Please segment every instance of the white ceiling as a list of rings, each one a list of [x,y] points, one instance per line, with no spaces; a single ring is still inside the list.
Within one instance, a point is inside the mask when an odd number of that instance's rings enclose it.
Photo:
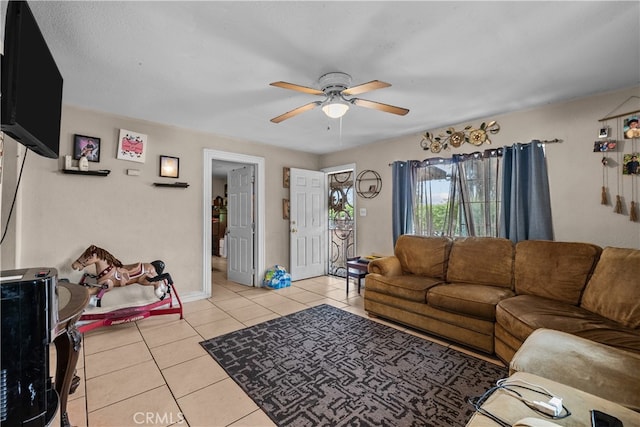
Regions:
[[[425,130],[640,84],[640,2],[565,2],[435,2],[359,1],[355,2],[269,1],[55,2],[29,2],[64,77],[64,103],[221,135],[316,153],[329,152],[405,135],[421,135]],[[408,108],[411,112],[403,117],[353,106],[341,121],[329,119],[317,108],[275,125],[269,119],[321,97],[273,87],[269,83],[281,80],[315,88],[320,75],[336,70],[351,74],[354,85],[378,79],[393,85],[357,97]],[[6,3],[2,4],[3,22]]]

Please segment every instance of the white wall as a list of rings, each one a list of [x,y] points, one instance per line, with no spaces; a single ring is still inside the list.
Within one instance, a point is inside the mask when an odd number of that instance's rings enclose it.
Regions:
[[[431,157],[448,157],[457,153],[480,151],[491,147],[510,145],[516,142],[528,142],[533,139],[546,140],[557,138],[564,142],[546,145],[555,239],[559,241],[583,241],[605,246],[640,248],[640,223],[629,221],[628,208],[632,199],[640,209],[640,176],[621,176],[622,153],[640,152],[640,140],[633,148],[631,140],[625,140],[619,135],[619,151],[607,155],[620,164],[620,168],[612,166],[606,168],[610,198],[614,202],[620,185],[620,192],[626,205],[625,215],[613,213],[613,205],[600,205],[603,178],[602,153],[593,153],[593,144],[598,138],[598,131],[602,125],[598,120],[605,117],[632,96],[640,97],[640,86],[520,112],[496,115],[469,122],[452,125],[457,131],[469,124],[478,126],[484,121],[497,120],[501,128],[498,134],[491,136],[492,144],[476,147],[468,144],[435,154],[420,147],[421,133],[323,156],[321,163],[322,167],[353,162],[357,164],[357,170],[371,169],[380,173],[383,181],[381,193],[374,199],[357,198],[358,208],[367,208],[367,217],[358,217],[357,238],[359,255],[374,252],[388,254],[393,253],[391,221],[391,162],[396,160],[423,159]],[[622,113],[640,109],[640,99],[634,98],[615,112]],[[618,121],[610,120],[608,125],[615,130]],[[459,107],[464,110],[464,99]]]
[[[288,197],[288,189],[282,188],[282,167],[310,169],[355,163],[358,172],[370,168],[381,175],[383,181],[381,193],[373,199],[357,198],[357,208],[367,208],[367,217],[357,217],[357,253],[392,253],[391,212],[391,162],[477,151],[478,147],[466,146],[436,155],[419,147],[421,135],[417,134],[321,156],[207,134],[64,106],[61,139],[61,156],[71,153],[74,133],[102,138],[101,163],[90,163],[91,168],[112,170],[107,178],[61,174],[64,159],[50,160],[30,153],[26,162],[18,208],[13,220],[17,230],[11,230],[2,250],[2,269],[36,266],[55,266],[62,277],[78,280],[81,274],[70,269],[70,264],[90,244],[102,246],[126,263],[164,259],[182,297],[196,295],[202,287],[203,181],[202,161],[203,149],[207,148],[265,158],[266,192],[266,266],[289,263],[289,239],[288,222],[282,219],[282,199]],[[493,147],[539,139],[563,139],[562,143],[547,146],[555,240],[591,242],[603,246],[640,248],[640,223],[630,221],[628,215],[613,214],[613,206],[600,205],[602,175],[601,154],[592,152],[601,125],[598,121],[631,96],[640,96],[640,86],[521,112],[497,115],[453,126],[478,125],[484,120],[497,120],[501,127],[500,133],[492,136]],[[115,159],[116,141],[120,127],[149,135],[149,149],[145,165]],[[619,185],[627,210],[631,200],[640,201],[640,177],[623,176],[616,166],[606,168],[611,198],[615,198]],[[6,223],[6,211],[13,195],[17,144],[6,136],[2,194],[2,226]],[[172,181],[158,177],[158,155],[180,157],[180,180],[191,184],[188,189],[156,188],[151,185],[157,181]],[[632,150],[631,142],[620,139],[620,151],[610,154],[614,161]],[[619,112],[640,109],[636,99]],[[140,169],[140,176],[126,176],[126,169]]]
[[[284,166],[317,169],[318,156],[310,154],[207,134],[65,106],[62,119],[60,160],[53,160],[28,153],[21,189],[22,203],[17,213],[23,226],[17,230],[15,239],[20,249],[14,265],[5,265],[3,252],[3,269],[39,266],[52,266],[57,268],[61,277],[79,280],[81,273],[72,271],[70,265],[91,243],[104,248],[125,263],[164,259],[182,299],[197,294],[203,286],[203,182],[202,157],[205,148],[265,158],[266,176],[266,267],[276,264],[289,265],[288,222],[282,219],[281,200],[289,194],[282,186],[282,170]],[[111,173],[106,177],[71,175],[62,173],[64,154],[71,154],[73,137],[75,133],[101,138],[101,162],[89,164],[91,169],[110,169]],[[116,159],[116,143],[120,127],[148,135],[148,150],[145,164]],[[158,176],[159,154],[180,157],[180,181],[189,182],[187,189],[153,187],[153,182],[175,182]],[[2,190],[3,207],[14,191],[8,179]],[[127,176],[126,169],[140,169],[140,176]],[[7,137],[4,145],[17,146],[16,142]],[[131,297],[143,297],[145,292],[141,291]]]

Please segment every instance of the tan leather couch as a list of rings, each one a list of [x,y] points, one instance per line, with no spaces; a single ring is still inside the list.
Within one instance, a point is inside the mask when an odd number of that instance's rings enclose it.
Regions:
[[[640,353],[640,250],[608,247],[603,249],[591,243],[539,241],[523,241],[514,245],[510,240],[498,238],[452,238],[403,235],[398,239],[393,256],[381,258],[370,262],[365,282],[364,307],[369,314],[389,319],[454,341],[488,353],[494,353],[507,363],[530,334],[538,328],[554,329],[631,352]]]

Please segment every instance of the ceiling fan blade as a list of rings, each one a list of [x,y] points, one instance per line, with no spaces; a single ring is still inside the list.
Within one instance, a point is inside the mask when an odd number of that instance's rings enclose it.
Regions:
[[[281,81],[275,82],[269,84],[273,86],[296,91],[316,95],[324,95],[323,91],[308,87],[290,83]]]
[[[407,109],[382,103],[361,99],[356,98],[349,101],[358,106],[379,110],[381,111],[399,115],[405,115],[410,111]]]
[[[377,80],[374,80],[367,83],[351,87],[346,89],[341,92],[344,95],[349,96],[356,95],[367,92],[391,86],[391,84]]]
[[[269,120],[274,123],[279,123],[285,120],[312,109],[322,104],[322,101],[316,101],[304,105],[288,112]]]

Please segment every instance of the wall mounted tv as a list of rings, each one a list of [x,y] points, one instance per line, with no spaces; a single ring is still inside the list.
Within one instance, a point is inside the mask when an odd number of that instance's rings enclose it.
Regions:
[[[4,50],[1,66],[1,130],[36,153],[49,158],[58,158],[59,148],[63,79],[36,21],[26,1],[10,1],[7,6],[5,23]]]

